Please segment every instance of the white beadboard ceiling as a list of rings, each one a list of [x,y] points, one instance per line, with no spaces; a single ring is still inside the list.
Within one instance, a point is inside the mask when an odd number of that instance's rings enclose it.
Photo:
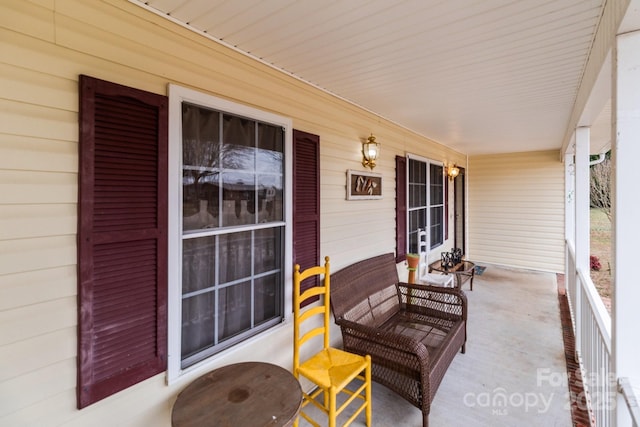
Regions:
[[[478,154],[557,149],[561,146],[605,0],[224,0],[130,0],[207,35],[434,140],[467,154]]]

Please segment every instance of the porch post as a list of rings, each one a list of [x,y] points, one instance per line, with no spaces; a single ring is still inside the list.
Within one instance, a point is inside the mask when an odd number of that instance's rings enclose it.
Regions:
[[[566,153],[564,162],[565,166],[565,239],[570,242],[575,248],[575,176],[574,153]]]
[[[640,387],[640,343],[637,326],[640,322],[640,300],[638,244],[640,240],[640,202],[638,186],[640,177],[640,30],[617,35],[613,53],[612,114],[613,129],[612,134],[612,158],[613,162],[612,175],[612,234],[613,238],[612,269],[613,288],[612,309],[612,371],[617,378],[629,378],[633,386]],[[628,410],[622,396],[618,394],[616,419],[618,427],[631,425]]]
[[[575,214],[574,242],[575,246],[575,275],[572,279],[578,284],[581,283],[577,276],[577,271],[582,271],[589,275],[590,232],[589,228],[590,217],[589,165],[590,135],[590,127],[578,127],[575,132],[575,154],[574,167],[575,181],[574,188],[575,200],[574,204]],[[580,285],[575,285],[575,305],[574,309],[575,323],[575,342],[576,354],[581,351],[583,321],[581,321],[582,309],[581,304],[582,298],[580,294],[584,291]],[[575,355],[577,361],[579,353]]]
[[[576,289],[577,277],[575,265],[575,217],[576,213],[575,208],[575,170],[574,157],[575,143],[572,142],[568,148],[564,155],[565,177],[565,295],[567,296],[571,312],[574,338],[577,336],[576,326],[577,322],[576,309]],[[575,133],[572,138],[575,138]]]
[[[590,222],[590,200],[589,173],[590,127],[577,127],[575,135],[576,144],[575,153],[575,236],[576,268],[589,273],[590,234],[589,230]]]

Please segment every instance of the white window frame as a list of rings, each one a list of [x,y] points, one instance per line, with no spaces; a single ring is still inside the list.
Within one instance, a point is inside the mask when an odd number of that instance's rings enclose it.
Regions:
[[[292,233],[292,165],[292,119],[240,104],[177,85],[168,84],[169,102],[168,199],[168,322],[167,384],[173,383],[185,373],[205,367],[216,359],[241,350],[245,343],[258,339],[279,326],[271,327],[246,340],[207,358],[186,368],[181,368],[182,276],[182,238],[183,234],[182,217],[182,103],[185,102],[271,124],[282,126],[284,130],[284,170],[285,174],[284,215],[285,228],[284,257],[284,286],[283,317],[285,322],[290,321],[292,310],[292,260],[293,256]]]
[[[430,244],[431,236],[430,231],[431,227],[431,216],[430,191],[431,185],[430,166],[434,165],[442,167],[444,173],[444,162],[438,161],[414,154],[407,154],[406,179],[405,178],[406,191],[406,222],[407,226],[406,233],[406,252],[409,253],[410,247],[410,240],[409,236],[410,230],[410,191],[409,184],[410,160],[426,163],[427,169],[426,173],[427,177],[426,188],[427,192],[426,197],[426,224],[425,228],[427,233],[426,237],[427,241],[426,250],[427,258],[430,251],[437,251],[445,245],[446,227],[447,226],[446,215],[447,196],[445,192],[445,181],[447,177],[443,175],[443,204],[441,244],[431,248]],[[418,251],[420,246],[418,242]]]

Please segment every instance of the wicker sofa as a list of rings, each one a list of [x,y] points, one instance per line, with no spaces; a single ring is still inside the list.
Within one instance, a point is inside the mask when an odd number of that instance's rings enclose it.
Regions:
[[[345,350],[363,355],[370,354],[373,362],[372,373],[373,380],[389,388],[420,409],[423,415],[423,427],[427,427],[431,403],[446,371],[459,349],[465,353],[467,309],[467,301],[464,292],[458,289],[423,285],[415,285],[399,282],[394,255],[390,253],[359,261],[331,274],[331,304],[336,323],[340,326]]]

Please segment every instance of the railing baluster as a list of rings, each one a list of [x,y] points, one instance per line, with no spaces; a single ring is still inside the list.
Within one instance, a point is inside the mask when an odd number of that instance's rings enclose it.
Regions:
[[[615,413],[615,402],[617,398],[618,386],[612,377],[611,364],[611,318],[602,301],[588,273],[576,268],[575,251],[568,240],[566,246],[567,257],[566,286],[567,294],[576,342],[576,348],[583,377],[583,382],[591,415],[595,421],[597,427],[608,427],[614,425]],[[625,389],[620,384],[620,392],[624,395],[627,406],[635,427],[637,427],[640,420],[640,408],[633,389],[629,386]]]

